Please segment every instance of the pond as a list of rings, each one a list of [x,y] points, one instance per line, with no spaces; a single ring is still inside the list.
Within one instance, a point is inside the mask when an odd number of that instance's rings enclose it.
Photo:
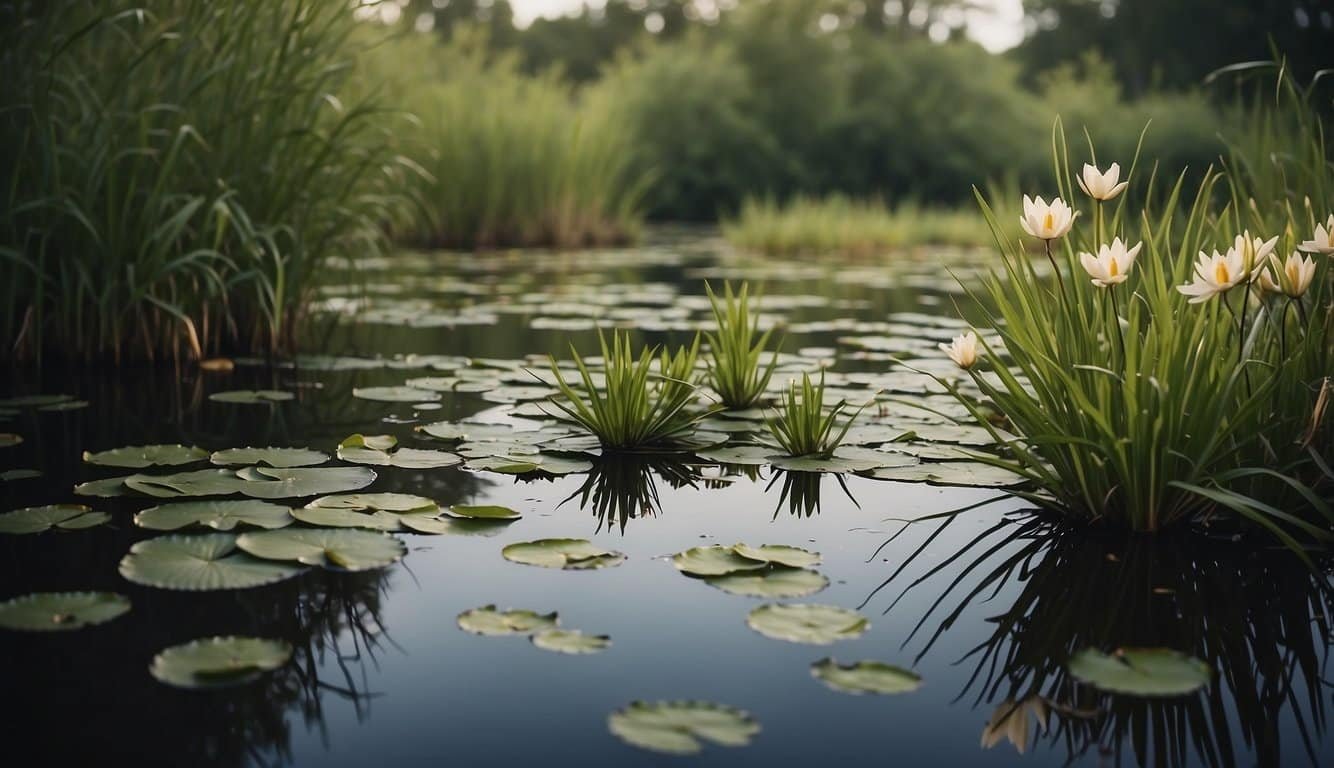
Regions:
[[[1063,764],[1334,764],[1334,745],[1326,734],[1328,599],[1308,566],[1282,551],[1250,551],[1199,533],[1144,538],[1063,532],[1002,490],[1007,481],[964,457],[987,441],[918,405],[957,414],[930,378],[893,362],[897,356],[944,374],[936,344],[958,332],[955,280],[983,266],[978,253],[921,251],[884,262],[749,262],[707,231],[659,229],[638,249],[576,253],[403,253],[331,275],[316,301],[305,358],[280,364],[236,359],[234,370],[156,369],[15,371],[0,396],[67,395],[3,406],[0,429],[23,440],[0,450],[0,469],[40,471],[5,475],[4,509],[81,502],[112,517],[94,528],[4,536],[4,600],[32,592],[109,591],[129,597],[129,613],[73,632],[0,632],[0,661],[11,707],[9,731],[34,762],[77,763],[131,756],[149,764],[232,765],[667,765],[676,759],[634,746],[608,728],[608,717],[635,701],[703,701],[745,711],[690,709],[734,745],[703,742],[698,765],[819,765],[841,760],[950,765]],[[830,388],[849,397],[879,393],[850,436],[857,450],[894,456],[873,471],[813,474],[678,455],[600,456],[541,413],[551,384],[545,355],[596,350],[595,326],[633,328],[645,342],[684,341],[709,318],[703,281],[762,284],[762,310],[783,340],[779,379],[828,365]],[[244,589],[183,591],[146,586],[145,566],[121,563],[133,544],[165,535],[134,525],[134,514],[165,501],[130,491],[163,485],[91,486],[120,495],[75,495],[75,484],[133,474],[162,475],[208,468],[208,461],[133,469],[83,462],[82,455],[134,445],[181,444],[211,451],[252,446],[305,447],[331,455],[350,435],[394,435],[400,448],[346,450],[345,457],[378,462],[363,492],[417,494],[441,506],[506,506],[522,516],[510,522],[447,521],[439,535],[396,530],[407,554],[390,566],[349,573],[318,566],[276,583]],[[1160,699],[1106,693],[1072,679],[1065,666],[1077,650],[1170,647],[1204,660],[1213,679],[1202,691]],[[292,661],[241,684],[192,691],[158,682],[149,668],[162,649],[212,635],[278,638],[293,646]],[[818,551],[819,562],[729,581],[693,578],[674,567],[673,553],[741,542]],[[870,625],[842,623],[828,645],[786,641],[754,611],[767,604],[815,604],[857,611]],[[462,613],[486,606],[557,614],[560,627],[610,639],[548,635],[550,647],[572,639],[585,654],[557,653],[526,636],[477,634],[505,618]],[[609,555],[570,557],[568,569],[527,565],[510,545],[547,538],[583,539]],[[895,693],[854,696],[822,660],[883,662]],[[468,464],[419,468],[384,465],[402,449],[460,452]],[[755,414],[705,424],[724,439],[758,428]],[[268,495],[293,508],[320,494],[296,482],[293,496]],[[282,391],[284,400],[237,403],[236,391]],[[524,613],[510,623],[551,621]],[[954,518],[931,516],[977,505]]]

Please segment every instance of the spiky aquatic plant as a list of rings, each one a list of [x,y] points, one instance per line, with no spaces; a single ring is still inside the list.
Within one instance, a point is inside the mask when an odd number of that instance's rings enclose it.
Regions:
[[[710,346],[709,355],[706,359],[710,382],[725,406],[730,409],[745,409],[755,404],[765,392],[778,361],[778,352],[776,348],[767,364],[760,363],[773,330],[759,332],[759,316],[752,315],[749,302],[749,285],[743,282],[739,292],[735,293],[727,281],[721,301],[706,282],[705,286],[716,325],[716,331],[704,334]]]
[[[839,447],[856,417],[864,409],[865,405],[850,414],[840,427],[838,423],[839,417],[852,409],[845,399],[826,409],[824,402],[825,376],[822,370],[818,385],[812,384],[809,374],[803,373],[800,388],[794,380],[779,401],[777,416],[765,422],[777,445],[789,456],[827,458]]]
[[[604,448],[616,450],[671,448],[692,432],[696,424],[715,409],[692,409],[699,392],[700,374],[696,371],[700,342],[698,334],[689,346],[681,347],[673,354],[656,346],[643,348],[636,356],[627,331],[615,331],[610,347],[604,334],[599,330],[599,341],[603,360],[605,384],[600,387],[579,352],[571,345],[572,358],[579,373],[580,391],[566,381],[553,358],[551,368],[564,401],[553,399],[553,403],[574,421],[596,437]]]

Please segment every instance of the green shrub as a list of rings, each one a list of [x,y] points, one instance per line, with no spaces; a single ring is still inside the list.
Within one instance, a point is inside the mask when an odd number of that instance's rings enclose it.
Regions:
[[[314,0],[242,1],[225,3],[50,0],[46,3],[7,4],[0,28],[0,140],[9,148],[0,159],[0,298],[0,336],[12,341],[0,355],[77,358],[200,355],[228,344],[259,352],[290,349],[317,275],[330,258],[377,251],[386,177],[395,171],[370,103],[340,99],[350,62],[345,48],[355,23],[350,6]]]

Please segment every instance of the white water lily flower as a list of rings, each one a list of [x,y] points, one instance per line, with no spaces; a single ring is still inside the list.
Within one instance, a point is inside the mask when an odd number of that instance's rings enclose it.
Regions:
[[[1332,213],[1325,224],[1317,224],[1315,230],[1313,239],[1300,243],[1298,247],[1301,251],[1312,253],[1334,254],[1334,213]]]
[[[1081,176],[1077,180],[1082,190],[1091,197],[1100,201],[1110,200],[1118,196],[1127,186],[1128,182],[1118,182],[1120,171],[1119,163],[1113,162],[1105,173],[1100,172],[1096,166],[1087,163],[1083,165]]]
[[[1300,298],[1308,289],[1314,277],[1316,269],[1315,261],[1295,251],[1281,264],[1276,255],[1270,255],[1271,267],[1262,271],[1260,280],[1263,290],[1275,293],[1282,293],[1291,298]]]
[[[1052,240],[1064,236],[1070,229],[1077,214],[1061,198],[1054,198],[1050,204],[1045,202],[1041,196],[1031,200],[1026,194],[1023,198],[1023,214],[1020,218],[1021,227],[1031,236],[1044,240]]]
[[[950,344],[941,343],[937,346],[953,361],[962,369],[969,369],[976,363],[978,339],[974,332],[970,332],[954,337]]]
[[[1245,279],[1247,275],[1244,269],[1242,253],[1233,247],[1225,254],[1220,254],[1215,250],[1212,255],[1200,252],[1195,268],[1195,275],[1192,283],[1177,286],[1178,292],[1192,297],[1188,302],[1193,304],[1207,301],[1217,294],[1225,292]]]
[[[1248,277],[1253,281],[1259,277],[1257,266],[1263,264],[1268,258],[1277,244],[1278,236],[1273,237],[1266,241],[1256,238],[1251,238],[1248,230],[1242,234],[1235,237],[1232,250],[1241,254],[1243,270]]]
[[[1096,255],[1085,252],[1079,254],[1081,264],[1092,279],[1093,283],[1100,287],[1108,287],[1122,283],[1128,278],[1136,257],[1142,246],[1142,242],[1137,244],[1132,248],[1127,249],[1125,244],[1119,237],[1114,239],[1110,245],[1104,244],[1100,246]]]
[[[1021,755],[1026,751],[1030,730],[1029,721],[1030,715],[1036,721],[1038,731],[1046,732],[1049,709],[1045,700],[1037,695],[1028,697],[1017,703],[1010,699],[1004,700],[992,714],[982,733],[981,744],[983,748],[990,749],[1003,739],[1009,741]]]

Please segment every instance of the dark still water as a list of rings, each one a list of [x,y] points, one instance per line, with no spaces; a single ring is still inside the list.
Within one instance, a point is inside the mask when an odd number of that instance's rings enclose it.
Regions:
[[[304,360],[275,366],[241,360],[233,371],[8,372],[0,395],[64,394],[89,405],[50,411],[23,405],[0,408],[0,430],[24,441],[0,450],[0,470],[35,469],[42,476],[0,483],[1,511],[57,503],[83,503],[112,514],[110,523],[89,529],[0,536],[1,601],[33,592],[110,591],[129,597],[132,610],[106,623],[66,632],[0,631],[0,668],[9,705],[5,731],[21,764],[144,763],[186,765],[823,765],[846,761],[920,765],[1334,765],[1327,723],[1328,596],[1318,590],[1323,578],[1281,551],[1252,552],[1195,534],[1153,538],[1064,533],[1030,515],[991,478],[970,474],[952,451],[984,448],[974,435],[913,412],[913,403],[945,406],[938,391],[888,358],[921,356],[923,367],[941,371],[933,345],[956,332],[953,285],[937,254],[913,254],[885,264],[747,263],[707,235],[661,231],[641,250],[579,254],[403,254],[333,278],[324,289]],[[849,438],[863,452],[910,428],[920,436],[889,477],[950,479],[952,486],[844,475],[779,472],[770,466],[724,466],[687,455],[618,458],[568,450],[569,474],[505,474],[476,462],[525,456],[526,432],[551,427],[542,415],[544,355],[596,351],[595,326],[634,328],[644,341],[682,341],[708,317],[703,280],[763,283],[765,314],[783,337],[781,374],[829,365],[831,388],[880,395]],[[503,505],[523,518],[482,535],[393,533],[409,551],[394,565],[352,574],[315,567],[280,583],[245,589],[188,592],[144,586],[121,577],[118,565],[135,542],[163,535],[134,525],[134,513],[171,499],[74,495],[76,483],[137,473],[162,475],[206,468],[209,462],[131,469],[86,464],[82,452],[161,443],[222,449],[251,446],[307,447],[330,454],[354,433],[397,436],[401,447],[463,451],[473,465],[421,469],[375,466],[376,480],[361,491],[417,494],[442,505]],[[828,586],[800,599],[745,597],[680,573],[668,556],[703,544],[785,544],[819,552]],[[743,747],[707,743],[691,758],[633,747],[608,730],[608,716],[635,701],[708,701],[746,711],[761,728]],[[291,662],[240,686],[189,691],[161,683],[148,672],[153,657],[167,647],[216,634],[285,639],[294,649]],[[1074,651],[1169,647],[1204,660],[1214,679],[1197,693],[1154,700],[1104,693],[1069,676],[1065,665]],[[558,613],[561,627],[610,637],[610,648],[588,655],[553,654],[520,635],[492,638],[460,630],[459,613],[489,605]],[[765,603],[820,604],[858,611],[871,625],[859,635],[819,646],[770,638],[747,626],[748,612]],[[500,552],[509,543],[574,537],[626,555],[623,564],[593,570],[559,570],[509,562]],[[919,689],[890,695],[849,695],[811,676],[813,662],[881,661],[920,675]],[[428,437],[414,427],[437,422],[460,424],[492,441],[491,453]],[[209,395],[237,390],[280,390],[294,398],[270,404],[219,402]],[[410,379],[439,378],[423,402],[384,400]],[[744,439],[755,418],[710,423]],[[990,500],[950,521],[907,522]],[[964,275],[978,255],[951,254],[950,267]],[[273,499],[292,508],[311,501],[307,495]]]

